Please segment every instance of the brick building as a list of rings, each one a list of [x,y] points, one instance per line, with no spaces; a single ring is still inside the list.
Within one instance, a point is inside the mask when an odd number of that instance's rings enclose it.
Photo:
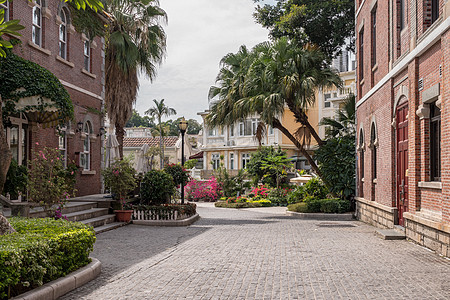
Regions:
[[[13,153],[13,157],[21,164],[25,164],[30,158],[32,148],[37,147],[36,142],[41,146],[58,147],[67,161],[74,161],[79,167],[76,186],[79,195],[95,194],[101,192],[101,184],[100,175],[102,156],[102,141],[103,137],[100,133],[103,126],[103,119],[100,113],[103,107],[104,91],[104,63],[103,40],[97,36],[91,40],[84,34],[76,31],[72,23],[72,14],[67,3],[55,0],[42,0],[24,1],[20,0],[0,4],[1,8],[5,9],[6,20],[19,19],[21,24],[26,27],[21,32],[20,39],[22,43],[14,48],[14,53],[43,67],[56,75],[69,94],[74,107],[74,120],[70,121],[59,136],[54,128],[45,128],[40,124],[30,121],[26,114],[18,115],[10,118],[11,123],[6,130],[8,142]]]
[[[356,0],[357,95],[357,215],[359,219],[379,227],[393,228],[397,225],[403,227],[407,237],[444,255],[450,256],[450,119],[450,46],[450,3],[444,0]]]

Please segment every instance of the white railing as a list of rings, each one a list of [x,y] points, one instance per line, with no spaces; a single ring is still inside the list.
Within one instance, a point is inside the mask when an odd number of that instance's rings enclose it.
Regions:
[[[188,215],[184,214],[179,214],[178,211],[174,210],[166,210],[166,211],[158,209],[151,209],[149,210],[134,210],[133,213],[133,220],[179,220],[184,219],[189,217]]]

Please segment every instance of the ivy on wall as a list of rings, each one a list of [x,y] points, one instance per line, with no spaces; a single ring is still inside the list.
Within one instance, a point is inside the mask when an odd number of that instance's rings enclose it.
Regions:
[[[18,113],[37,112],[44,113],[51,109],[57,109],[57,116],[59,124],[62,125],[73,118],[74,114],[74,110],[72,102],[68,93],[56,76],[48,70],[33,62],[24,59],[10,52],[6,56],[0,59],[0,94],[5,105],[3,111],[3,117]],[[39,97],[37,105],[28,105],[20,109],[15,105],[20,99],[35,96]],[[50,99],[50,102],[45,102],[44,98]]]
[[[106,29],[104,22],[99,18],[96,12],[89,8],[82,10],[77,9],[73,3],[69,3],[69,7],[72,18],[72,23],[75,28],[77,32],[85,33],[88,38],[92,41],[94,37],[99,36],[101,37],[105,35]]]

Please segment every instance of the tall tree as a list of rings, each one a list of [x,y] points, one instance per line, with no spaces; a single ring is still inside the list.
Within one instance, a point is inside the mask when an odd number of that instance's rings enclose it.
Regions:
[[[270,30],[270,35],[275,39],[283,36],[287,36],[301,45],[308,43],[317,44],[328,57],[332,57],[337,54],[343,45],[347,45],[350,50],[354,50],[355,5],[353,0],[277,0],[277,3],[273,4],[258,5],[254,14],[257,23]],[[259,2],[262,0],[254,0],[254,2]]]
[[[160,160],[160,169],[163,169],[164,166],[163,161],[164,158],[163,135],[162,117],[165,116],[175,115],[176,113],[175,109],[169,107],[164,104],[164,99],[158,100],[154,99],[153,101],[155,106],[149,109],[144,113],[150,115],[151,117],[155,117],[158,121],[160,136],[160,153],[161,151]]]
[[[151,117],[147,116],[143,116],[143,117],[134,109],[133,109],[131,118],[128,120],[125,126],[126,127],[151,127],[149,128],[155,127],[155,124],[152,122],[154,121]]]
[[[107,3],[107,11],[112,17],[112,22],[109,27],[106,49],[106,94],[105,99],[107,112],[112,124],[114,124],[119,144],[120,157],[123,158],[123,147],[124,127],[132,113],[132,107],[136,100],[136,96],[139,86],[138,73],[143,73],[152,81],[156,75],[156,64],[161,63],[166,49],[166,35],[159,22],[167,20],[167,15],[159,6],[159,0],[112,0]]]
[[[316,173],[321,174],[316,164],[304,147],[303,137],[312,135],[320,147],[322,141],[308,119],[306,112],[307,108],[315,101],[315,91],[319,88],[342,85],[339,75],[326,64],[324,55],[317,48],[308,46],[303,48],[297,48],[285,37],[271,43],[266,42],[255,46],[253,50],[249,53],[243,45],[237,54],[228,54],[222,60],[222,67],[217,78],[218,85],[210,88],[209,98],[214,101],[211,106],[211,111],[205,121],[212,126],[225,125],[230,125],[239,120],[255,114],[259,115],[261,120],[257,132],[257,137],[261,138],[266,124],[278,129],[289,138],[292,142],[307,159]],[[300,126],[295,132],[291,132],[281,123],[280,119],[285,111],[285,106],[293,113],[295,120]],[[214,100],[217,96],[219,101]]]

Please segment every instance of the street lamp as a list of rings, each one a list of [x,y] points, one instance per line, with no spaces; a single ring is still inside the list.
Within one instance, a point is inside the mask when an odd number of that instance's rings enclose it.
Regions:
[[[183,117],[178,126],[181,134],[182,139],[181,150],[181,164],[183,168],[184,166],[185,161],[184,152],[184,135],[186,131],[188,126],[188,122],[186,121],[184,117]],[[181,185],[181,203],[184,204],[184,182],[182,182]]]

